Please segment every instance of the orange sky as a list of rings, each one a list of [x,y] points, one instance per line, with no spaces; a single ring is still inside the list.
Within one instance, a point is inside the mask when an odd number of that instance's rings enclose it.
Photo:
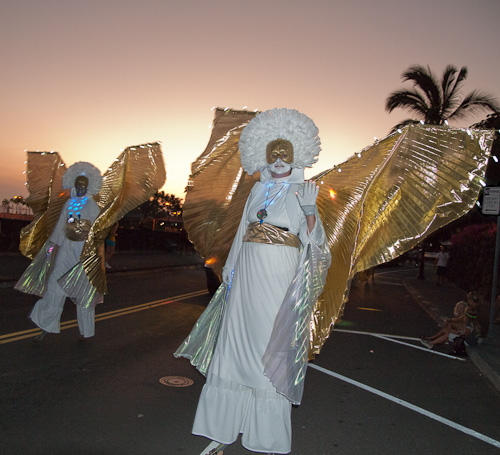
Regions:
[[[499,0],[388,0],[372,1],[298,0],[3,0],[0,7],[1,91],[0,154],[0,199],[27,194],[24,186],[25,150],[58,150],[68,165],[85,159],[104,171],[125,146],[161,140],[168,174],[164,190],[182,197],[192,161],[202,152],[209,138],[214,106],[263,110],[275,107],[295,108],[309,115],[318,126],[323,147],[319,162],[306,175],[313,175],[340,162],[388,132],[393,125],[409,115],[401,110],[388,115],[383,108],[388,93],[401,87],[400,75],[410,64],[428,64],[439,77],[447,63],[470,69],[464,92],[479,88],[500,98],[500,60],[498,56],[500,4]],[[481,115],[457,126],[466,126],[486,116]]]

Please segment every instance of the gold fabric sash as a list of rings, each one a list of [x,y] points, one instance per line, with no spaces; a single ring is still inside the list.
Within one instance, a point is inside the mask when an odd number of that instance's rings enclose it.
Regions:
[[[260,222],[254,222],[249,225],[243,238],[243,242],[250,242],[288,246],[298,248],[300,247],[300,241],[298,236],[290,233],[281,228],[265,223],[260,224]]]
[[[66,228],[65,234],[68,239],[74,241],[84,241],[87,237],[91,228],[91,224],[90,220],[81,220],[75,219],[75,221],[71,223],[67,223]]]

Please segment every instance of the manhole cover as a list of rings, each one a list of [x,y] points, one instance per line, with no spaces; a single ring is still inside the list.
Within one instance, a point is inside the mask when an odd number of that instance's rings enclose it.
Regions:
[[[194,381],[190,379],[185,377],[175,376],[167,376],[165,377],[160,378],[159,382],[164,385],[172,387],[187,387],[192,385]]]

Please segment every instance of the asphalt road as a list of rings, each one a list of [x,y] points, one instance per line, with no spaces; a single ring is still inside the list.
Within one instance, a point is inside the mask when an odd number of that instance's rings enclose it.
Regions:
[[[184,359],[174,359],[172,353],[188,333],[208,301],[203,269],[109,277],[109,295],[97,311],[96,338],[84,343],[78,342],[74,306],[68,301],[63,315],[64,327],[60,335],[48,335],[41,344],[31,342],[32,326],[26,316],[36,299],[8,289],[0,289],[0,433],[0,453],[5,454],[98,455],[181,454],[198,455],[209,442],[190,433],[198,397],[205,379]],[[292,455],[344,454],[500,454],[500,397],[469,361],[456,360],[422,348],[416,337],[436,331],[436,325],[407,294],[401,283],[403,275],[415,271],[406,269],[378,269],[374,283],[354,283],[343,320],[327,342],[320,356],[309,366],[302,406],[292,410],[293,436]],[[250,454],[238,442],[225,450],[225,455]],[[185,387],[174,387],[161,383],[162,377],[167,384],[182,385],[190,380],[194,383]]]

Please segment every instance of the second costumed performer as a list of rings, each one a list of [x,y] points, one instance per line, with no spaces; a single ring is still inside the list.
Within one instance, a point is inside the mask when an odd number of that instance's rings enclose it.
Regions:
[[[97,292],[84,274],[80,274],[78,279],[68,278],[81,262],[80,256],[89,233],[93,224],[100,213],[100,209],[93,198],[101,189],[103,179],[98,169],[89,162],[78,162],[67,168],[62,180],[63,188],[70,191],[70,197],[63,206],[57,222],[47,241],[41,249],[36,259],[19,280],[15,288],[21,291],[41,295],[41,299],[37,301],[29,317],[42,331],[33,341],[41,341],[47,333],[59,333],[61,316],[68,292],[62,287],[69,283],[72,287],[74,282],[79,280],[78,291],[71,294],[76,305],[78,326],[81,340],[95,336],[95,305],[103,301],[103,295]],[[45,282],[41,292],[33,292],[30,288],[30,282]],[[53,262],[53,271],[45,264]]]
[[[291,406],[301,401],[307,356],[308,330],[312,307],[323,287],[325,276],[331,260],[326,238],[316,205],[318,190],[314,182],[304,181],[304,168],[316,163],[320,148],[317,128],[310,118],[293,109],[272,109],[256,116],[242,131],[239,146],[242,167],[250,175],[260,170],[260,181],[256,182],[247,200],[240,224],[223,270],[224,286],[228,289],[223,316],[194,422],[193,433],[216,441],[214,454],[235,441],[241,432],[243,446],[252,451],[266,453],[289,453],[291,449]],[[190,357],[188,343],[196,337],[196,327],[175,355]],[[288,336],[296,348],[285,353],[280,347]],[[282,334],[284,326],[298,327],[296,334]]]

